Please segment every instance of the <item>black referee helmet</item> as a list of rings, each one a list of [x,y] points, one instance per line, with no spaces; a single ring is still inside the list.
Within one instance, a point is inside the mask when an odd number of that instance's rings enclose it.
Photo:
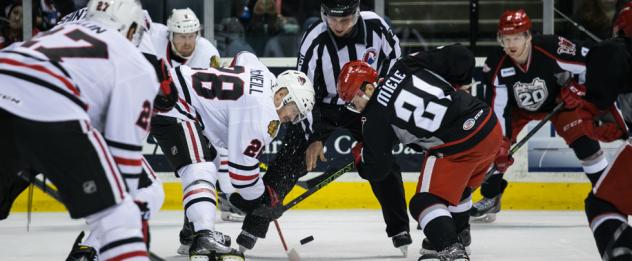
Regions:
[[[328,16],[342,17],[354,14],[358,11],[360,0],[321,0],[321,8],[323,15]]]

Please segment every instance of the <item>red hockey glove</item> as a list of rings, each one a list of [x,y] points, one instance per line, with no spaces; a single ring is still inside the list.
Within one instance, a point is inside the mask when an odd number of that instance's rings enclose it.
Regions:
[[[509,167],[514,163],[514,159],[509,154],[511,143],[508,137],[503,137],[499,151],[498,151],[494,162],[497,170],[502,173],[506,172]]]
[[[574,82],[576,81],[572,81],[562,88],[560,92],[560,98],[564,103],[565,108],[570,109],[574,109],[581,106],[584,102],[583,98],[586,94],[586,88],[584,85]]]
[[[592,103],[586,102],[579,108],[575,110],[582,120],[582,128],[587,136],[593,139],[605,142],[611,142],[619,139],[623,139],[627,138],[627,133],[628,131],[625,123],[620,113],[617,109],[614,104],[609,107],[607,111],[599,111]]]
[[[351,151],[354,159],[354,163],[356,167],[356,169],[358,169],[362,162],[362,155],[363,143],[361,142],[357,142],[355,146],[353,147]]]

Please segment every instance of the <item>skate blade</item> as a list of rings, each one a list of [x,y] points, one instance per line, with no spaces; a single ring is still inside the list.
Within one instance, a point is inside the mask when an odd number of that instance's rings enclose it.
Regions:
[[[408,245],[403,245],[405,246],[400,246],[398,249],[401,251],[403,256],[406,257],[407,257],[408,251]]]
[[[470,222],[475,223],[491,223],[495,221],[496,219],[496,214],[494,213],[488,213],[478,217],[470,217]]]
[[[191,261],[210,261],[210,258],[208,256],[202,255],[193,255],[195,256],[190,256],[189,259]]]
[[[436,254],[437,252],[436,250],[428,249],[421,248],[419,252],[420,255],[429,254]]]
[[[300,257],[296,249],[292,248],[287,254],[288,254],[288,259],[291,261],[300,261]]]
[[[182,255],[189,255],[189,250],[190,246],[188,245],[180,245],[180,246],[177,250],[177,254]]]
[[[226,222],[243,222],[245,218],[245,216],[240,215],[232,213],[226,212],[222,212],[220,215],[221,219]]]

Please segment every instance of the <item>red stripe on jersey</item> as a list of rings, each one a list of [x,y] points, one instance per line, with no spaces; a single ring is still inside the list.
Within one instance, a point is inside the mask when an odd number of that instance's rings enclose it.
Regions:
[[[190,139],[192,143],[193,149],[195,156],[196,162],[201,162],[200,157],[198,150],[197,140],[196,139],[193,130],[192,126],[191,128],[192,123],[190,122],[186,122],[185,125],[186,125],[189,132]]]
[[[143,166],[144,164],[144,168],[155,180],[157,177],[152,167],[151,166],[143,156],[142,160]]]
[[[120,261],[128,259],[135,257],[147,257],[148,255],[146,251],[135,251],[126,253],[107,259],[107,261]]]
[[[110,172],[114,178],[115,180],[116,185],[120,195],[120,198],[123,199],[124,197],[123,190],[118,176],[113,167],[113,165],[110,161],[108,157],[108,153],[105,149],[105,146],[103,145],[103,141],[101,141],[100,137],[96,132],[92,132],[93,135],[97,141],[99,145],[102,152],[103,156],[108,164],[109,169],[110,167]]]
[[[22,67],[26,67],[37,71],[45,73],[57,79],[63,83],[74,95],[79,96],[80,92],[68,79],[64,77],[54,73],[47,68],[40,65],[31,65],[22,63],[18,61],[6,58],[0,58],[0,63],[5,63],[11,65]]]
[[[228,165],[228,162],[230,161],[225,160],[224,161],[220,161],[220,165]]]
[[[131,159],[114,156],[113,157],[115,162],[120,165],[133,166],[140,166],[141,164],[141,159]]]
[[[533,47],[544,54],[550,58],[559,62],[571,64],[573,64],[585,66],[585,63],[580,62],[572,61],[565,60],[555,56],[542,48],[534,45]]]
[[[187,112],[191,113],[191,110],[188,103],[184,100],[182,98],[178,98],[179,101]],[[186,87],[185,85],[183,88]]]
[[[231,172],[229,170],[229,176],[233,179],[242,181],[246,181],[253,180],[259,177],[259,173],[258,173],[254,175],[248,175],[250,176],[237,174],[233,172]]]
[[[183,196],[183,200],[184,200],[188,197],[194,194],[206,192],[214,195],[215,193],[215,192],[207,188],[199,188],[188,192],[184,195]]]

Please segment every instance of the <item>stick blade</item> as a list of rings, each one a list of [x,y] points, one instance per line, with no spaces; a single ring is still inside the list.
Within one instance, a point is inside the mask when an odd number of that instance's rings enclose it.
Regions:
[[[290,261],[300,261],[300,256],[298,252],[297,252],[295,248],[293,248],[289,250],[287,254]]]

